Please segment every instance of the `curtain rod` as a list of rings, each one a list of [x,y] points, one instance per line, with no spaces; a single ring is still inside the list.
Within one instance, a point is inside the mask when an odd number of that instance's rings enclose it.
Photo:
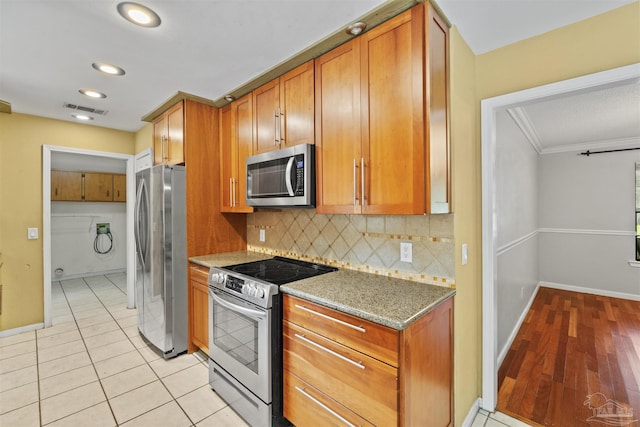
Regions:
[[[578,153],[581,155],[589,156],[595,154],[609,153],[614,152],[629,151],[636,150],[640,150],[640,146],[635,148],[615,149],[611,150],[595,151],[591,151],[587,150],[586,152]]]

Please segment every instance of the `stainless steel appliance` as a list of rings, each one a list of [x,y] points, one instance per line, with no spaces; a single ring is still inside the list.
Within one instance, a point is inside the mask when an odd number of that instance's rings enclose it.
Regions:
[[[337,270],[332,267],[279,257],[265,260],[234,265],[222,268],[211,268],[209,275],[209,353],[210,386],[241,416],[253,427],[290,425],[283,415],[282,360],[282,306],[279,285]]]
[[[186,221],[185,174],[184,166],[171,166],[160,165],[140,171],[136,175],[137,190],[136,194],[135,217],[136,268],[135,293],[139,330],[146,339],[163,353],[165,358],[171,358],[187,350],[188,335],[187,295]]]
[[[302,144],[282,149],[247,157],[246,161],[247,169],[247,204],[251,206],[274,207],[292,206],[297,207],[315,207],[315,145],[307,144]]]

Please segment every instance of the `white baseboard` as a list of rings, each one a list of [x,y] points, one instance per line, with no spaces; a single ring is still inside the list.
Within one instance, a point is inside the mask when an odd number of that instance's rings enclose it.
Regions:
[[[470,427],[472,424],[480,408],[481,402],[481,398],[477,398],[472,405],[470,409],[461,426],[462,427]]]
[[[36,324],[28,325],[12,329],[0,331],[0,338],[11,336],[27,332],[44,328],[44,323],[40,323]]]
[[[62,281],[80,278],[97,276],[104,275],[119,273],[126,273],[126,269],[112,269],[114,270],[109,270],[94,272],[88,272],[77,274],[70,275],[56,276],[55,273],[52,273],[52,281]]]
[[[535,298],[541,285],[539,281],[536,287],[529,300],[526,306],[523,310],[507,341],[499,353],[497,361],[497,366],[500,367],[510,348],[517,334],[520,329]]]
[[[640,301],[640,294],[633,294],[617,292],[599,289],[588,288],[570,285],[548,282],[539,282],[538,285],[540,287],[546,287],[556,289],[590,294],[610,297],[615,298],[631,300],[636,301]]]

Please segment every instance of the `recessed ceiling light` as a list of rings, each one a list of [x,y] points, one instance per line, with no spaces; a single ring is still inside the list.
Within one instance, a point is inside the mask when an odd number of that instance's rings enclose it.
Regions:
[[[145,27],[156,27],[160,25],[161,21],[159,16],[152,10],[145,6],[131,2],[122,2],[117,5],[117,9],[121,16],[134,24]]]
[[[111,64],[98,62],[92,63],[93,68],[106,74],[119,76],[125,74],[125,70],[120,67]]]
[[[80,93],[89,97],[94,98],[104,98],[108,97],[104,93],[97,91],[93,89],[84,88],[79,90]]]
[[[366,27],[366,23],[359,21],[349,26],[346,30],[347,34],[351,35],[356,36],[360,34],[364,31]]]
[[[93,117],[87,116],[88,115],[76,114],[71,114],[71,116],[79,120],[86,121],[93,120]]]

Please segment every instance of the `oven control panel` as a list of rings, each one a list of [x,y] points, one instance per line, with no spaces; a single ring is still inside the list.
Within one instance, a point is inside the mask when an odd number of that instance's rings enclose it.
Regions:
[[[216,272],[210,274],[210,283],[216,287],[225,289],[234,293],[240,294],[259,299],[265,299],[269,292],[265,290],[265,286],[260,283],[221,272]]]

